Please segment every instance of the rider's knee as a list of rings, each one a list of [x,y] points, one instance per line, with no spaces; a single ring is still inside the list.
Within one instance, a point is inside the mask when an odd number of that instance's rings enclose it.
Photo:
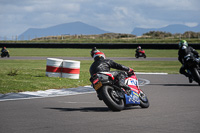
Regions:
[[[179,71],[180,74],[185,74],[186,72],[185,73],[185,68],[181,67]]]

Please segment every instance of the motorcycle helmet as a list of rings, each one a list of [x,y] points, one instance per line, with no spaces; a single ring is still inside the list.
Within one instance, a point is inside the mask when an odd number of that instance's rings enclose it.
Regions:
[[[101,52],[95,48],[97,47],[95,47],[93,48],[92,49],[90,53],[91,57],[93,58],[95,52]]]
[[[179,43],[179,48],[184,47],[182,46],[187,47],[188,47],[188,44],[186,40],[181,40]]]
[[[96,49],[94,50],[92,50],[91,53],[92,58],[95,58],[93,59],[97,58],[101,58],[105,59],[106,57],[104,53]]]
[[[137,49],[141,49],[141,46],[138,46]]]

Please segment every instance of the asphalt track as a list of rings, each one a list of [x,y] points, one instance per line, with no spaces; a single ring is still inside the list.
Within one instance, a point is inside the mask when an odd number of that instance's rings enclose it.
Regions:
[[[103,102],[98,100],[95,93],[55,97],[25,100],[3,101],[0,102],[0,133],[51,133],[92,133],[116,133],[114,132],[135,133],[139,132],[142,133],[200,133],[200,88],[197,83],[188,84],[188,79],[183,76],[178,74],[158,75],[139,75],[138,73],[137,77],[149,80],[150,84],[140,87],[147,95],[150,102],[150,107],[146,109],[142,109],[136,106],[130,107],[120,112],[113,112],[108,109]]]

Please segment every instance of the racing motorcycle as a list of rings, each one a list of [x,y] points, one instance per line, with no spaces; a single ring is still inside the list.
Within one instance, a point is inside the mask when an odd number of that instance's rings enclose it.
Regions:
[[[146,58],[145,50],[138,50],[140,51],[136,52],[135,57],[137,58],[142,57]]]
[[[2,52],[1,53],[1,58],[6,57],[7,55],[8,59],[10,57],[9,52],[7,49],[6,51]]]
[[[199,64],[200,60],[199,58],[196,58],[190,54],[189,54],[184,57],[185,63],[186,64],[184,64],[187,70],[188,74],[190,74],[193,80],[196,81],[200,86],[200,68]]]
[[[125,89],[121,88],[120,87],[116,85],[116,83],[115,79],[111,73],[107,72],[101,72],[92,76],[90,79],[91,82],[93,87],[97,92],[99,99],[103,101],[108,107],[110,109],[113,111],[120,111],[124,109],[126,107],[138,105],[139,106],[142,108],[148,108],[149,106],[149,102],[147,97],[145,94],[139,87],[138,79],[134,73],[130,74],[127,74],[127,76],[125,80],[125,82],[130,88],[131,86],[131,95],[130,93],[128,94]]]

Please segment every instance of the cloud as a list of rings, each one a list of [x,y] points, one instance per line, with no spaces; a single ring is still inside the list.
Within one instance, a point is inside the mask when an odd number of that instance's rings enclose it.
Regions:
[[[200,1],[198,0],[143,0],[108,0],[104,1],[94,0],[32,0],[19,0],[21,1],[13,0],[0,0],[0,36],[11,36],[20,34],[29,28],[43,28],[59,24],[77,21],[81,21],[88,24],[92,25],[111,32],[129,33],[136,27],[156,28],[172,24],[183,24],[193,26],[199,24],[200,20],[199,15],[200,7],[199,9]]]
[[[198,23],[194,22],[188,22],[184,23],[184,24],[190,27],[194,27],[198,25]]]

